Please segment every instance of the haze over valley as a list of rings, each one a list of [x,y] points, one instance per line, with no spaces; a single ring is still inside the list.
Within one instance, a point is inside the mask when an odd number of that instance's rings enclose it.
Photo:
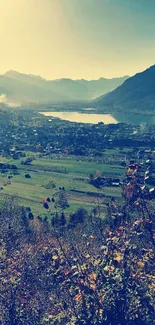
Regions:
[[[39,76],[22,74],[15,71],[9,71],[0,77],[0,98],[1,102],[6,103],[14,103],[14,105],[22,105],[30,103],[52,103],[76,101],[89,101],[106,93],[111,91],[124,82],[128,77],[115,78],[111,79],[101,78],[97,80],[90,80],[90,81],[82,79],[80,80],[74,80],[65,78],[61,79],[53,80],[45,80]]]
[[[77,111],[81,111],[82,105],[88,110],[90,105],[93,108],[91,113],[115,113],[120,112],[145,114],[154,114],[155,110],[155,64],[144,71],[138,73],[131,77],[112,78],[112,79],[101,78],[97,80],[74,80],[65,78],[54,80],[46,80],[39,76],[23,74],[15,71],[9,71],[3,75],[0,76],[0,106],[19,107],[30,105],[32,107],[37,105],[45,107],[54,104],[62,105],[63,111],[66,111],[69,104],[69,111],[75,111],[75,106]]]

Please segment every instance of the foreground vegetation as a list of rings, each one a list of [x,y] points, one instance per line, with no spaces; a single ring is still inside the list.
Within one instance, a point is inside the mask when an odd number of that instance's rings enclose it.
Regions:
[[[116,207],[115,199],[109,204],[107,217],[102,221],[98,210],[88,214],[83,208],[72,215],[67,222],[63,214],[55,214],[55,222],[50,223],[47,218],[34,218],[32,214],[27,217],[24,209],[20,208],[13,199],[5,203],[1,211],[1,223],[0,236],[1,240],[0,255],[1,271],[0,275],[1,291],[1,315],[2,325],[14,324],[27,325],[45,324],[92,325],[97,324],[110,325],[150,325],[154,324],[155,298],[155,284],[154,269],[155,247],[154,200],[144,194],[139,185],[138,174],[133,173],[129,184],[124,187],[121,212],[116,214],[114,219],[112,212]]]

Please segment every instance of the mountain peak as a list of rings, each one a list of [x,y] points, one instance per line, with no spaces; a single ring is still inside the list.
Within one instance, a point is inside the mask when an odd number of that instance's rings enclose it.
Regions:
[[[14,70],[9,70],[3,75],[5,76],[12,77],[10,76],[20,75],[20,73]]]
[[[31,78],[43,80],[45,80],[45,79],[38,75],[28,74],[21,73],[14,70],[9,70],[3,75],[11,78],[17,78],[15,77],[21,78],[19,77]]]

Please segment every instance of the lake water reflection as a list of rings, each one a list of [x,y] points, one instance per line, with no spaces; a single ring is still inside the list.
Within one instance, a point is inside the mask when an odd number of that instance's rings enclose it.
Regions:
[[[115,124],[119,122],[111,115],[109,114],[97,114],[81,113],[83,114],[76,112],[41,112],[41,114],[51,117],[55,117],[72,122],[87,123],[96,124],[100,122],[102,122],[105,124]]]

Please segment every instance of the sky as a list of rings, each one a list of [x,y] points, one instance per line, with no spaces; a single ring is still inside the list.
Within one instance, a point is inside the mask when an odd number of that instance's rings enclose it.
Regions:
[[[136,72],[144,70],[155,63],[155,0],[0,0],[0,75],[9,70],[14,70],[25,73],[29,73],[42,76],[47,79],[68,78],[79,79],[83,78],[88,79],[97,79],[101,77],[111,78],[126,75],[134,75]]]

